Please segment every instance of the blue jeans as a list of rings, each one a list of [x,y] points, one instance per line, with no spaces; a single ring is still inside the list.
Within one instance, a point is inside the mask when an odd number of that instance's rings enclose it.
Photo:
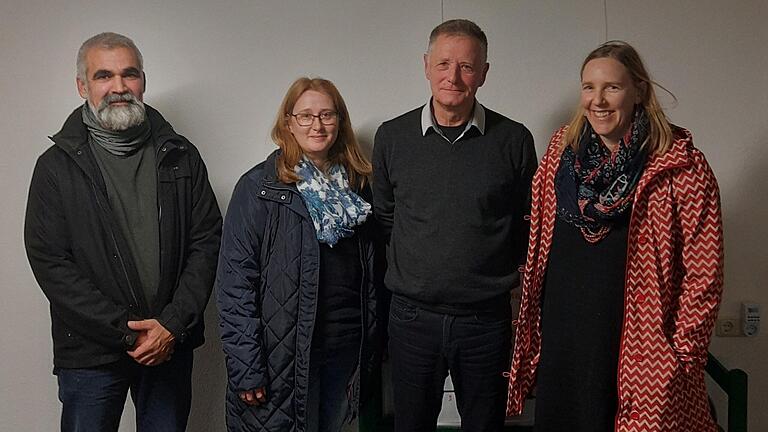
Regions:
[[[62,403],[61,432],[106,432],[117,431],[128,391],[130,391],[136,410],[137,432],[168,432],[185,430],[191,405],[191,374],[193,359],[192,351],[180,350],[175,353],[169,361],[157,366],[143,366],[130,359],[126,359],[100,367],[76,369],[56,368],[54,372],[58,376],[59,398]]]
[[[311,353],[310,364],[307,415],[307,432],[340,432],[347,414],[350,402],[347,390],[358,363],[360,344],[356,344],[332,350],[314,348]]]
[[[395,432],[434,431],[441,408],[445,380],[450,370],[455,392],[457,405],[461,420],[461,427],[464,432],[501,431],[504,425],[507,389],[507,379],[501,375],[509,369],[511,337],[511,310],[502,305],[499,311],[466,315],[454,315],[432,312],[419,307],[396,295],[392,299],[389,318],[389,346],[394,396]]]

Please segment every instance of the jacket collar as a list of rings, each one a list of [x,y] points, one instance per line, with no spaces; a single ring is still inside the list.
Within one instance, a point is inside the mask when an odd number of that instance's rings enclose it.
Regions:
[[[258,193],[258,198],[275,202],[286,206],[293,211],[306,219],[310,219],[310,215],[298,190],[295,183],[288,184],[283,182],[277,177],[276,164],[276,160],[281,151],[278,149],[269,155],[264,163],[264,173]]]
[[[673,138],[673,142],[669,150],[663,154],[658,156],[654,155],[649,158],[646,168],[641,178],[637,188],[638,193],[658,174],[664,171],[675,168],[688,166],[692,163],[690,152],[693,146],[691,133],[688,130],[672,125]]]

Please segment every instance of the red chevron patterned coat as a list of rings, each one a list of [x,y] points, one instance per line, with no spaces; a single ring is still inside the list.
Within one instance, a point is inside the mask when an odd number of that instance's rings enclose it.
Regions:
[[[691,134],[687,130],[674,128],[675,140],[670,150],[663,155],[650,157],[635,194],[629,231],[623,323],[617,380],[619,401],[615,430],[622,432],[684,432],[715,431],[716,427],[710,416],[703,372],[709,342],[720,301],[723,277],[722,227],[718,186],[715,178],[702,153],[693,147]],[[524,400],[534,386],[541,345],[540,319],[541,295],[556,215],[556,204],[554,180],[560,161],[559,147],[566,127],[555,133],[533,181],[530,236],[513,360],[509,378],[508,415],[516,415],[522,411]]]

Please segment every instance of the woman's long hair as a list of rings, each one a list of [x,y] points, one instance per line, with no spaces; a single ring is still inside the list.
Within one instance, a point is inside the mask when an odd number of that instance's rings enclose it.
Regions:
[[[613,40],[604,43],[590,53],[582,63],[581,74],[586,66],[591,60],[599,58],[611,58],[616,60],[626,67],[641,98],[641,102],[648,116],[650,127],[649,135],[645,145],[649,154],[663,155],[671,146],[673,141],[673,133],[669,122],[658,100],[654,89],[654,85],[659,87],[671,95],[677,101],[672,93],[651,79],[637,51],[630,45],[623,41]],[[570,146],[577,151],[581,134],[586,121],[584,109],[580,104],[570,122],[562,142],[562,147]]]
[[[346,169],[349,181],[351,187],[359,189],[365,185],[372,170],[370,162],[363,156],[353,130],[346,105],[338,90],[331,81],[320,78],[301,77],[294,81],[289,88],[279,108],[275,122],[271,132],[271,138],[282,151],[276,161],[277,177],[283,182],[289,184],[300,180],[294,170],[302,156],[302,150],[288,127],[288,122],[296,102],[305,91],[312,90],[322,93],[330,97],[338,114],[338,132],[336,140],[329,150],[328,157],[329,163],[342,165]]]

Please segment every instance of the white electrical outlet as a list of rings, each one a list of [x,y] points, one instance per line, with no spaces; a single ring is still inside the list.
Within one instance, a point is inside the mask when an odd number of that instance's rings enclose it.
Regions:
[[[758,334],[760,322],[760,306],[756,303],[751,303],[745,302],[741,304],[741,321],[742,333],[746,336],[754,336]]]
[[[716,335],[720,337],[733,337],[742,336],[740,322],[740,320],[736,318],[719,318],[716,323]]]

